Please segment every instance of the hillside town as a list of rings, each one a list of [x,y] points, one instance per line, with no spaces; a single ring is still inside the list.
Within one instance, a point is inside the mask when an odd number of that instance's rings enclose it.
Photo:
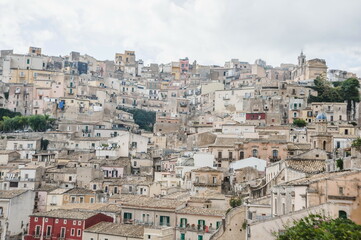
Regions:
[[[48,56],[41,47],[29,47],[29,51],[20,53],[9,50],[0,50],[0,239],[25,240],[61,239],[86,240],[177,240],[272,239],[284,231],[286,225],[311,214],[324,214],[332,218],[346,218],[361,225],[361,128],[360,78],[354,73],[339,69],[329,69],[326,59],[308,59],[303,51],[294,58],[294,62],[271,66],[264,60],[231,59],[219,65],[203,65],[196,60],[185,57],[166,63],[145,63],[134,51],[122,50],[110,60],[100,60],[87,54],[73,51],[64,56]]]

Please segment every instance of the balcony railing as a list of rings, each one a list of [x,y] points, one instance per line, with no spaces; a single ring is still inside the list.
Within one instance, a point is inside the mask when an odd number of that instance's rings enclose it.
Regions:
[[[194,186],[207,187],[214,187],[222,185],[219,183],[206,183],[194,182],[193,184]]]
[[[160,222],[160,224],[158,225],[163,226],[170,226],[170,223],[168,222]]]
[[[233,161],[236,159],[232,158],[216,158],[217,161]]]
[[[217,229],[211,226],[202,225],[198,225],[192,224],[193,225],[187,224],[186,226],[182,225],[177,226],[177,229],[181,231],[181,232],[186,231],[192,231],[200,233],[212,233],[216,231]]]

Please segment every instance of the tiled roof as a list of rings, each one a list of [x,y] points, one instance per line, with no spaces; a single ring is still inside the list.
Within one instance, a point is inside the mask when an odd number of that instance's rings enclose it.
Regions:
[[[300,172],[307,173],[319,173],[324,171],[326,166],[326,165],[324,160],[286,160],[286,165],[287,167]]]
[[[84,232],[97,233],[109,235],[113,235],[117,236],[135,238],[143,239],[144,231],[144,226],[136,225],[120,224],[108,222],[101,222],[91,227],[84,230]]]
[[[361,173],[361,170],[355,170],[349,171],[351,170],[344,170],[346,171],[334,172],[326,172],[313,175],[309,177],[301,178],[303,179],[298,179],[282,184],[279,186],[286,185],[291,185],[289,186],[296,185],[307,185],[311,183],[317,182],[326,179],[331,179],[339,177],[345,175],[349,175]]]
[[[200,167],[202,168],[194,169],[193,168],[192,172],[222,172],[222,171],[209,167]]]
[[[75,203],[73,204],[67,204],[62,206],[61,209],[80,209],[90,211],[96,211],[94,210],[101,212],[110,212],[117,213],[121,211],[121,207],[119,205],[106,203]]]
[[[84,220],[89,218],[99,213],[87,211],[74,210],[56,209],[58,210],[54,210],[46,212],[41,212],[30,215],[32,216],[36,216],[53,218],[70,219]]]
[[[209,208],[193,207],[191,207],[189,206],[177,211],[177,213],[182,214],[200,215],[209,216],[225,216],[225,213],[227,213],[223,210]]]
[[[42,185],[42,186],[36,189],[36,191],[43,191],[50,192],[58,188],[57,186],[51,185]]]
[[[69,194],[76,195],[93,194],[91,195],[95,194],[94,192],[88,189],[80,188],[74,188],[70,190],[66,193]]]
[[[121,203],[122,207],[141,207],[152,208],[156,208],[165,209],[163,208],[170,209],[175,209],[185,203],[185,202],[180,201],[171,199],[164,199],[149,197],[143,196],[125,195],[121,195],[117,201],[119,203]]]
[[[0,190],[0,199],[10,199],[22,194],[27,191],[29,190]]]
[[[235,143],[239,141],[241,139],[237,138],[220,137],[217,137],[216,141],[215,142],[212,146],[226,146],[233,147]]]

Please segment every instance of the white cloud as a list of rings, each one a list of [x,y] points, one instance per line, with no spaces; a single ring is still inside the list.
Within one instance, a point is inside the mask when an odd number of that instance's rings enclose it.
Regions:
[[[113,59],[114,53],[130,49],[135,50],[138,57],[147,61],[168,62],[185,56],[204,64],[221,64],[232,57],[252,62],[257,58],[264,58],[269,64],[277,65],[283,62],[296,62],[297,55],[302,48],[309,58],[325,58],[331,68],[358,69],[361,65],[361,27],[361,16],[358,12],[361,7],[361,1],[355,0],[341,1],[331,0],[311,0],[297,1],[275,0],[172,0],[135,0],[73,1],[37,0],[31,1],[21,0],[17,1],[4,0],[0,1],[0,49],[10,48],[18,52],[25,52],[29,44],[42,47],[44,53],[51,55],[66,54],[73,50],[92,55],[100,59]]]

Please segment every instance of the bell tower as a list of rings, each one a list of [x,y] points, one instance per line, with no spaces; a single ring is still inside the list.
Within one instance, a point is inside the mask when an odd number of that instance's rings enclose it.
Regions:
[[[299,66],[303,66],[305,64],[306,58],[306,57],[303,53],[303,52],[302,50],[300,56],[298,56],[298,64]]]

